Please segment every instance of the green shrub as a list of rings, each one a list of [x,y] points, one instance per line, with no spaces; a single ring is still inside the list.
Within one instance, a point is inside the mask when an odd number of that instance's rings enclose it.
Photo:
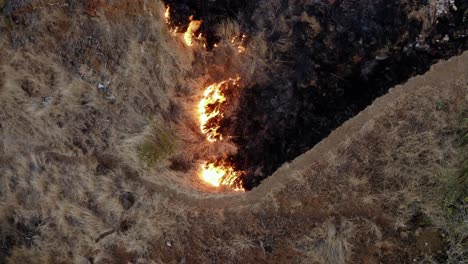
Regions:
[[[154,123],[152,126],[153,131],[151,135],[138,147],[138,153],[141,160],[146,163],[147,167],[152,167],[161,161],[175,153],[176,147],[176,139],[171,130],[161,128],[161,127]]]

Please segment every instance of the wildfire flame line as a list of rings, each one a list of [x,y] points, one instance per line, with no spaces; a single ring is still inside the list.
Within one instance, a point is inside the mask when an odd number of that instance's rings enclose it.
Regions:
[[[204,90],[203,97],[199,104],[200,124],[200,128],[208,141],[213,142],[223,140],[223,135],[217,131],[220,127],[220,121],[223,117],[221,106],[227,100],[224,94],[224,90],[231,87],[236,87],[239,85],[240,77],[232,78],[210,85]],[[236,180],[239,176],[239,172],[236,172],[231,165],[225,163],[221,164],[209,163],[205,163],[201,168],[201,179],[214,187],[227,186],[236,191],[244,191],[241,187],[237,186]]]
[[[231,87],[236,87],[239,85],[240,77],[230,78],[220,82],[212,84],[205,88],[202,98],[198,106],[200,126],[201,131],[205,136],[208,141],[213,142],[223,140],[223,135],[218,131],[220,127],[220,123],[224,115],[222,112],[222,106],[227,100],[224,94],[225,90]],[[240,172],[234,170],[232,166],[225,162],[217,163],[212,163],[206,162],[201,167],[201,171],[200,178],[205,182],[215,187],[225,186],[230,188],[235,191],[245,191],[236,181],[240,174]],[[195,36],[196,31],[201,27],[202,20],[193,20],[193,16],[190,16],[190,21],[186,31],[183,35],[184,40],[187,46],[193,46],[194,42],[194,38],[199,39],[203,38],[201,34]],[[239,42],[235,37],[232,42],[237,48],[239,53],[245,52],[245,47],[241,46],[246,36],[243,35]],[[167,5],[164,15],[167,23],[170,27],[171,22],[170,13],[170,7]],[[171,33],[176,37],[179,27],[171,28]],[[204,46],[206,49],[206,42]]]

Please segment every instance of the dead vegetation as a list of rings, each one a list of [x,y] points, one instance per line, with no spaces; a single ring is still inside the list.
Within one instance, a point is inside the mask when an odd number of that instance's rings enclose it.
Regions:
[[[443,235],[442,239],[446,246],[446,259],[447,263],[462,263],[468,260],[468,183],[468,149],[467,138],[468,124],[465,112],[460,123],[459,133],[460,137],[455,143],[457,154],[457,159],[455,159],[452,169],[439,172],[436,187],[428,192],[429,196],[425,197],[428,201],[427,205],[424,211],[426,215],[428,223],[436,228]],[[425,257],[424,261],[438,261],[437,256]]]
[[[384,107],[370,110],[372,117],[352,128],[346,126],[310,156],[305,155],[292,164],[287,164],[261,186],[246,195],[202,195],[196,190],[203,187],[193,172],[199,159],[237,151],[232,144],[207,145],[200,135],[191,107],[197,100],[199,86],[219,78],[221,72],[240,72],[246,82],[256,78],[266,78],[263,68],[271,65],[271,47],[267,47],[262,35],[252,37],[246,53],[234,56],[237,47],[228,40],[242,34],[233,22],[222,25],[219,32],[225,39],[211,58],[206,54],[201,56],[207,60],[216,60],[210,70],[192,62],[197,54],[187,50],[180,40],[171,36],[164,23],[164,9],[160,3],[143,1],[108,4],[98,1],[87,1],[85,5],[66,6],[64,2],[1,17],[0,29],[7,34],[0,41],[0,262],[13,263],[364,263],[402,263],[412,259],[436,261],[436,252],[420,252],[416,245],[417,235],[427,228],[435,228],[449,240],[446,247],[448,260],[455,262],[466,257],[466,193],[458,180],[466,181],[466,165],[459,170],[467,146],[458,149],[455,142],[459,135],[461,114],[466,110],[466,77],[460,74],[466,67],[466,55],[432,73],[432,82],[411,84],[407,93],[385,100],[391,102]],[[425,196],[436,188],[441,196]],[[419,217],[421,213],[430,218],[430,223]],[[233,59],[229,65],[224,62],[227,56]],[[278,42],[278,49],[289,44]]]

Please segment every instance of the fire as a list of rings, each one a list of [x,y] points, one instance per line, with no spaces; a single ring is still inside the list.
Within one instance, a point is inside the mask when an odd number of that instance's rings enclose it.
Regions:
[[[226,98],[223,91],[230,85],[237,86],[240,79],[238,76],[236,79],[229,78],[229,79],[211,85],[206,88],[203,94],[203,97],[199,104],[199,112],[200,128],[203,134],[205,134],[208,141],[213,142],[223,139],[222,134],[218,132],[220,125],[219,123],[224,115],[220,110],[222,105],[226,100]]]
[[[224,115],[222,107],[227,100],[224,91],[231,87],[237,87],[239,83],[240,77],[235,78],[230,78],[220,82],[212,84],[205,88],[202,98],[198,106],[200,126],[201,131],[209,142],[213,142],[223,140],[223,135],[218,131],[220,127],[220,123]],[[235,170],[232,166],[222,160],[221,163],[205,163],[201,168],[200,178],[205,182],[215,187],[219,187],[223,186],[228,187],[235,191],[245,191],[236,181],[241,172]],[[193,46],[194,39],[203,40],[203,36],[200,32],[197,37],[195,34],[199,29],[203,20],[194,20],[191,15],[189,18],[190,22],[185,33],[183,33],[183,38],[187,46]],[[178,36],[179,27],[171,28],[170,6],[167,6],[164,14],[167,24],[172,35]],[[232,39],[232,43],[237,47],[239,54],[245,50],[243,43],[246,35],[243,35],[240,41],[236,38]],[[206,42],[202,45],[206,48]],[[214,47],[218,46],[216,43]]]
[[[235,186],[236,184],[235,182],[238,177],[239,173],[234,170],[231,166],[218,165],[218,166],[212,163],[205,163],[202,168],[201,178],[206,182],[214,187],[227,186],[232,188],[236,191],[243,191],[243,189]]]
[[[190,16],[189,19],[190,21],[187,29],[185,33],[183,33],[183,37],[185,42],[188,46],[193,46],[193,39],[199,39],[199,40],[203,39],[203,37],[201,33],[197,36],[195,36],[195,32],[199,29],[202,23],[202,20],[193,20],[193,16]],[[171,28],[171,19],[170,15],[171,9],[169,5],[168,5],[165,10],[165,11],[164,15],[166,20],[166,23],[169,27],[169,29],[170,33],[174,36],[178,36],[177,35],[179,31],[179,27],[177,26],[173,28]]]
[[[247,37],[244,33],[242,36],[243,37],[234,37],[231,39],[231,43],[235,46],[236,46],[238,53],[242,53],[245,52],[246,49],[244,45],[245,41]]]
[[[200,27],[202,23],[202,20],[193,20],[193,16],[190,16],[190,22],[188,26],[187,30],[184,34],[184,39],[186,43],[188,46],[192,46],[193,44],[193,38],[195,33]]]
[[[200,126],[201,131],[205,136],[208,141],[213,142],[223,140],[223,135],[218,131],[220,127],[220,123],[224,115],[222,107],[227,99],[224,93],[225,90],[231,87],[237,87],[239,83],[240,77],[230,78],[220,82],[212,84],[205,88],[202,98],[198,106]],[[223,161],[220,163],[205,163],[201,168],[200,178],[207,183],[215,187],[225,186],[237,191],[245,191],[236,181],[242,172],[234,170],[234,167]],[[184,40],[187,46],[193,46],[194,39],[203,40],[203,36],[200,32],[197,37],[195,34],[199,29],[203,20],[194,20],[191,15],[189,18],[190,21],[186,31],[183,35]],[[171,28],[170,6],[167,6],[164,14],[167,24],[172,35],[178,36],[179,27]],[[230,42],[237,47],[238,52],[241,53],[245,51],[243,44],[246,36],[242,35],[241,39],[234,37]],[[206,49],[206,42],[202,44]],[[215,49],[218,45],[214,44]]]
[[[169,24],[170,22],[170,6],[167,6],[167,7],[165,11],[165,15],[166,23]]]
[[[239,77],[229,79],[216,83],[210,85],[204,90],[203,97],[199,104],[200,124],[200,128],[203,134],[205,134],[207,140],[211,142],[223,140],[223,135],[218,130],[220,127],[220,122],[224,116],[222,112],[222,105],[226,102],[227,98],[224,94],[225,90],[230,87],[236,87],[239,85],[240,77]],[[231,166],[225,163],[221,164],[221,165],[213,163],[205,163],[201,169],[201,179],[214,187],[227,186],[236,191],[244,191],[243,187],[239,187],[236,181],[240,173]]]

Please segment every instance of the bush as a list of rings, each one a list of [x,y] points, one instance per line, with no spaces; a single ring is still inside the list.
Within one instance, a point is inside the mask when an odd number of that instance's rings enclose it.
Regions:
[[[161,128],[157,124],[153,124],[152,127],[153,131],[149,138],[144,141],[139,147],[138,151],[140,159],[145,162],[148,167],[153,167],[158,163],[171,155],[175,153],[176,147],[176,139],[171,130]]]

